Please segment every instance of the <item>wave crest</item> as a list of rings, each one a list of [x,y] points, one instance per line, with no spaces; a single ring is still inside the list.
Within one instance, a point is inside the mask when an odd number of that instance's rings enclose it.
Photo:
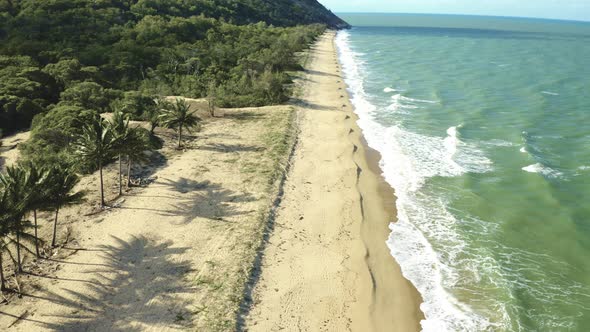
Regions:
[[[552,178],[558,178],[563,176],[562,172],[545,165],[541,163],[537,163],[522,168],[522,171],[523,170],[530,173],[538,173],[545,176]]]

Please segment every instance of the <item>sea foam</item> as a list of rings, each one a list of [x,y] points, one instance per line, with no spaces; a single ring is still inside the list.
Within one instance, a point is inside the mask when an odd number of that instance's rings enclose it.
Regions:
[[[396,189],[398,216],[398,221],[390,225],[392,232],[387,242],[392,254],[401,266],[403,275],[411,281],[422,295],[424,301],[420,307],[426,317],[421,323],[423,331],[481,331],[497,326],[486,317],[455,298],[448,290],[459,282],[458,274],[448,263],[454,261],[462,251],[466,244],[454,230],[454,226],[458,221],[447,210],[443,201],[424,195],[420,190],[427,179],[437,176],[450,177],[459,176],[468,172],[488,172],[491,168],[491,163],[476,146],[462,141],[460,135],[460,125],[448,128],[446,135],[441,137],[422,135],[405,129],[398,125],[386,127],[374,120],[373,116],[378,108],[370,102],[365,92],[361,66],[360,55],[352,50],[349,44],[349,32],[342,31],[337,34],[337,45],[352,103],[359,118],[358,122],[369,145],[383,155],[380,164],[384,177]],[[421,103],[436,103],[432,101],[414,99],[397,94],[392,97],[393,102],[388,111],[419,108]],[[445,253],[441,252],[433,247],[429,238],[445,245]],[[491,261],[490,266],[498,266]],[[505,309],[499,308],[500,313]]]
[[[562,177],[563,173],[541,163],[537,163],[522,168],[522,171],[523,170],[530,173],[538,173],[551,178],[555,178]]]

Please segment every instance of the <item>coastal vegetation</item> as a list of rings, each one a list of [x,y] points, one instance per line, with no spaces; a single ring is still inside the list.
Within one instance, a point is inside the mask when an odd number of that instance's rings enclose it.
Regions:
[[[345,26],[342,21],[314,1],[278,1],[242,0],[238,1],[122,0],[91,1],[37,0],[16,1],[0,0],[0,128],[5,134],[28,127],[35,116],[44,116],[52,112],[69,112],[94,111],[98,113],[110,111],[114,100],[124,100],[133,119],[148,117],[150,105],[155,96],[178,95],[197,98],[215,95],[217,105],[235,107],[277,104],[285,101],[290,92],[285,86],[290,80],[286,72],[298,68],[296,54],[304,49],[328,26]]]

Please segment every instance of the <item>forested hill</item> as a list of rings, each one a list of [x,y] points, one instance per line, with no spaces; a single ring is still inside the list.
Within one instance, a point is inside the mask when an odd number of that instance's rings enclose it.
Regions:
[[[179,95],[190,97],[214,96],[219,105],[228,107],[257,106],[284,102],[288,97],[289,72],[297,69],[297,54],[309,46],[327,27],[346,28],[346,24],[315,0],[0,0],[0,128],[5,134],[29,126],[35,116],[34,125],[51,127],[50,118],[71,118],[74,124],[79,114],[111,112],[115,105],[125,105],[124,111],[135,119],[142,119],[156,96]]]
[[[186,17],[202,15],[212,18],[223,19],[230,23],[237,24],[242,24],[264,22],[278,26],[291,26],[317,23],[324,24],[332,28],[345,28],[349,25],[339,18],[315,0],[0,0],[0,11],[16,16],[20,15],[27,16],[31,19],[39,18],[48,23],[52,21],[52,17],[38,17],[43,13],[50,14],[68,10],[72,14],[90,11],[117,11],[122,15],[119,19],[128,20],[126,19],[140,18],[147,15],[166,15],[180,17]]]
[[[244,0],[245,3],[250,3],[251,8],[259,8],[263,15],[259,20],[278,25],[294,25],[316,23],[321,23],[333,28],[347,28],[350,26],[315,0]]]

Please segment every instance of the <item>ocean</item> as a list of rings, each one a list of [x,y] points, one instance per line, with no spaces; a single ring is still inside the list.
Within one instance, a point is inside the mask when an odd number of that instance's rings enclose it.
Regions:
[[[423,331],[590,331],[590,23],[534,19],[439,15],[383,14],[341,14],[355,28],[339,32],[336,40],[346,82],[364,135],[370,146],[380,152],[383,175],[396,191],[398,220],[391,224],[391,233],[387,243],[404,274],[416,287],[424,299],[421,308],[427,318],[421,322]]]

